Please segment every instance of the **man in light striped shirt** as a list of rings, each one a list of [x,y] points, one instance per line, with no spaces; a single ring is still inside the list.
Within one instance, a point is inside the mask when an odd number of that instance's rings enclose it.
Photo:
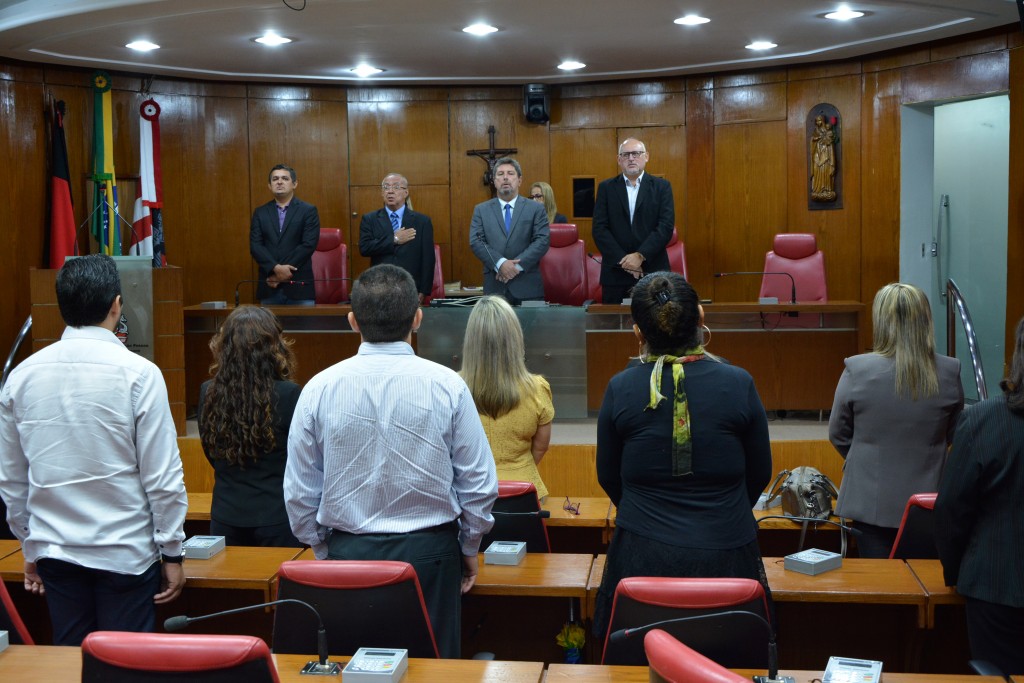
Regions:
[[[416,568],[441,657],[460,657],[461,597],[475,582],[480,541],[493,524],[491,509],[497,494],[497,479],[492,455],[470,392],[456,372],[414,355],[410,338],[422,319],[415,282],[406,270],[388,263],[365,270],[353,286],[350,324],[363,338],[357,355],[320,372],[302,390],[290,428],[284,494],[291,527],[297,538],[312,547],[317,559],[403,560]]]

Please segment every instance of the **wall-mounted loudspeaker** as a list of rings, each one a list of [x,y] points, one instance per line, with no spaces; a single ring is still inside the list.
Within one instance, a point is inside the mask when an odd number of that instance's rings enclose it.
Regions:
[[[524,86],[524,114],[527,121],[533,123],[544,123],[550,120],[549,98],[548,87],[544,84],[528,84]]]

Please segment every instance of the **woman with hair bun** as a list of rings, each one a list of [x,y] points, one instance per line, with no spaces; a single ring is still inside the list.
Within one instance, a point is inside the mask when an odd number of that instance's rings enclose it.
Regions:
[[[609,381],[597,421],[597,473],[600,484],[617,507],[616,528],[610,545],[594,618],[594,635],[605,637],[616,585],[623,578],[633,576],[700,577],[738,577],[759,580],[768,592],[751,509],[771,477],[772,463],[766,415],[750,374],[722,361],[705,350],[703,315],[697,294],[680,274],[658,271],[642,277],[633,289],[631,309],[641,360]]]
[[[228,545],[303,547],[291,533],[283,495],[283,479],[287,456],[288,431],[301,387],[287,379],[294,374],[295,360],[288,341],[283,338],[280,322],[269,309],[245,305],[232,310],[210,343],[214,359],[210,369],[212,379],[202,384],[199,397],[198,424],[204,452],[214,469],[215,481],[212,499],[210,533],[225,536]]]

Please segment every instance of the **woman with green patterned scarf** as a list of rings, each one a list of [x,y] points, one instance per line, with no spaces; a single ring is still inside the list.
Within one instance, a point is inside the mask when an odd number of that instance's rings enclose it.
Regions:
[[[639,362],[613,377],[606,390],[597,424],[597,473],[600,484],[617,507],[616,529],[610,545],[594,618],[594,635],[605,638],[614,593],[620,579],[631,576],[702,577],[739,577],[759,580],[768,592],[751,509],[771,477],[772,467],[767,418],[750,374],[712,355],[706,349],[711,332],[705,327],[697,293],[680,274],[659,271],[642,277],[633,289],[631,311],[639,347]]]

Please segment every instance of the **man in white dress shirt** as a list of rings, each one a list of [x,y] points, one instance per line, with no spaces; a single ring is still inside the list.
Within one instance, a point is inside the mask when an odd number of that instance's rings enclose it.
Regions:
[[[68,260],[57,275],[56,296],[66,328],[60,340],[31,355],[12,372],[0,395],[0,493],[8,507],[8,521],[25,554],[25,589],[46,596],[56,645],[78,645],[87,634],[95,630],[154,631],[155,605],[175,600],[185,583],[181,560],[187,502],[176,432],[161,371],[151,362],[126,349],[114,332],[121,315],[120,279],[113,259],[100,254]]]
[[[297,539],[311,546],[318,559],[407,561],[416,569],[441,657],[459,658],[461,631],[461,594],[472,588],[477,572],[477,555],[482,537],[494,525],[490,512],[497,494],[497,479],[493,458],[472,397],[463,380],[452,370],[414,355],[410,337],[422,319],[415,281],[405,269],[384,263],[364,271],[352,288],[350,323],[363,339],[357,355],[320,372],[305,386],[297,404],[290,429],[284,491],[291,527]]]

